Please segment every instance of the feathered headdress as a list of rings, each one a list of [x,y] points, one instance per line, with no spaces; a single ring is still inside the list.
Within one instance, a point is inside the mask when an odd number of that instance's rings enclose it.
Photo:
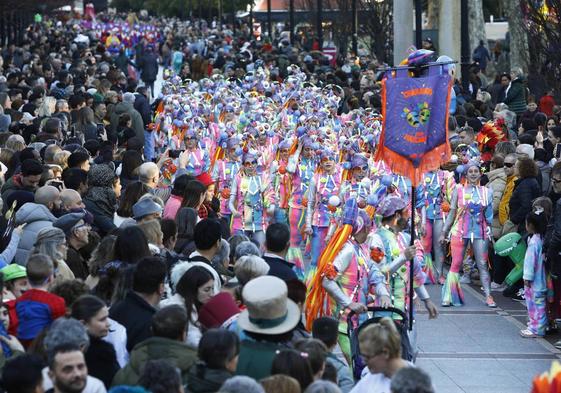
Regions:
[[[476,138],[478,145],[479,149],[482,153],[482,157],[483,161],[488,161],[492,158],[495,148],[498,143],[503,141],[507,141],[507,136],[500,125],[496,125],[494,122],[490,121],[484,124],[481,129]]]

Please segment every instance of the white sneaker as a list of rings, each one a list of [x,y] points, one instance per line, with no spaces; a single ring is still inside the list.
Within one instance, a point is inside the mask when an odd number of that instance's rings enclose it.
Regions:
[[[502,284],[498,284],[494,282],[491,282],[490,287],[491,291],[504,291],[502,290],[506,289],[506,285]]]

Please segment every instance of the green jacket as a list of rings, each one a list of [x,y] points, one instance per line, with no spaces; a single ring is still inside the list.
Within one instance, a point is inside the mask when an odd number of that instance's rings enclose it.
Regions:
[[[164,359],[169,361],[181,370],[183,383],[186,385],[190,368],[197,362],[197,355],[195,351],[182,342],[160,337],[151,337],[140,343],[135,346],[131,353],[129,364],[120,370],[113,379],[112,386],[123,385],[137,385],[143,368],[147,361],[152,360]]]
[[[508,90],[504,103],[508,105],[509,109],[510,110],[518,115],[524,112],[527,108],[526,100],[525,87],[523,82],[519,77],[511,82],[511,86]]]
[[[258,381],[263,378],[267,377],[271,375],[271,369],[273,360],[278,350],[286,349],[286,347],[274,343],[253,341],[247,340],[242,340],[240,347],[240,352],[236,371],[236,375],[243,375],[251,377]]]

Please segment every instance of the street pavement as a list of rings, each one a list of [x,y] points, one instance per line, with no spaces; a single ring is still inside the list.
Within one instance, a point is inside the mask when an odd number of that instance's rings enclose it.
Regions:
[[[426,312],[420,312],[417,316],[417,342],[419,351],[416,365],[430,374],[437,393],[530,393],[533,377],[549,370],[552,361],[561,358],[561,352],[550,344],[560,337],[550,336],[545,339],[532,339],[522,338],[519,334],[520,329],[525,328],[526,312],[525,304],[503,297],[499,291],[493,293],[499,308],[491,309],[485,305],[483,295],[476,285],[469,286],[463,285],[466,303],[463,307],[439,307],[440,316],[435,320],[429,320]],[[440,285],[427,286],[435,304],[440,305]]]

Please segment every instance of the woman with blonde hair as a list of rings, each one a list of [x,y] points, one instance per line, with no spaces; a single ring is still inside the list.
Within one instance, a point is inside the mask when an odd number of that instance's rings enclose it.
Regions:
[[[371,324],[365,327],[361,330],[358,337],[360,352],[369,371],[355,386],[350,393],[390,392],[391,377],[399,370],[406,367],[412,367],[411,363],[406,361],[401,358],[401,337],[392,319],[384,316],[378,323]]]
[[[55,154],[53,159],[53,163],[59,166],[64,170],[68,167],[68,159],[71,154],[70,151],[64,150],[63,150],[56,153]]]
[[[26,144],[24,139],[21,135],[17,134],[15,134],[9,136],[6,142],[6,146],[5,147],[10,149],[14,151],[14,152],[18,152],[26,148]]]
[[[56,109],[56,98],[51,96],[45,96],[42,103],[38,110],[38,117],[40,117],[46,119],[52,116],[54,113]],[[43,124],[40,125],[43,126]]]
[[[300,383],[294,378],[290,376],[281,374],[277,374],[268,377],[261,380],[260,383],[263,387],[266,393],[301,393]]]
[[[148,245],[150,250],[153,255],[158,255],[162,246],[163,248],[163,233],[161,230],[160,222],[156,219],[151,219],[153,220],[144,221],[137,224],[139,228],[143,231],[148,241]]]

